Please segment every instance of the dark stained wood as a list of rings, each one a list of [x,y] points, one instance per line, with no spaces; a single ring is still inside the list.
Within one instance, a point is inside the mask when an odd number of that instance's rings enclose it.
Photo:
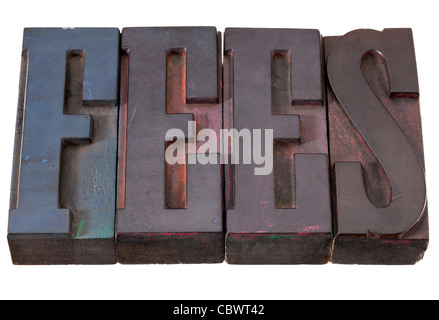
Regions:
[[[221,263],[225,259],[230,264],[375,264],[399,265],[414,264],[422,258],[430,242],[418,78],[412,31],[408,29],[356,30],[342,36],[322,38],[318,30],[280,29],[226,29],[224,55],[222,55],[221,34],[213,27],[185,27],[181,28],[127,28],[123,30],[121,47],[119,29],[26,29],[24,36],[10,203],[8,238],[13,264],[115,264]],[[255,138],[261,133],[260,156],[267,155],[265,133],[271,131],[268,141],[273,143],[272,171],[265,175],[260,172],[267,163],[254,163],[258,152]],[[206,141],[195,140],[206,129],[213,129],[216,149],[208,149],[215,164],[201,164],[199,150],[206,150]],[[165,152],[177,142],[185,149],[176,164],[165,163]],[[196,131],[188,124],[195,123]]]
[[[119,44],[119,29],[37,29],[25,29],[24,38],[24,51],[15,148],[8,236],[13,264],[116,264],[115,234],[114,227],[115,214],[117,141],[117,111]]]
[[[332,262],[347,264],[413,264],[422,258],[428,244],[428,225],[423,150],[419,104],[419,91],[412,33],[410,29],[388,29],[381,32],[370,30],[360,30],[349,33],[343,37],[325,37],[325,48],[327,56],[329,130],[336,230]]]
[[[188,133],[188,120],[197,122],[197,133],[204,129],[213,129],[218,135],[222,125],[221,49],[220,37],[215,28],[129,28],[123,30],[122,47],[126,53],[122,75],[123,91],[120,97],[125,97],[119,129],[122,137],[119,146],[119,200],[117,218],[118,262],[131,264],[144,263],[220,263],[224,261],[222,164],[189,164],[195,155],[188,147],[193,133]],[[173,142],[164,140],[169,129],[180,129],[185,133],[186,147],[186,163],[171,165],[165,163],[165,148]]]
[[[326,110],[323,96],[324,88],[322,66],[321,34],[316,30],[236,29],[227,29],[225,35],[224,81],[225,125],[227,129],[274,129],[274,171],[269,175],[255,175],[256,164],[242,164],[242,143],[240,143],[241,164],[226,165],[226,192],[227,216],[226,259],[230,264],[324,264],[329,260],[332,231],[326,117]]]

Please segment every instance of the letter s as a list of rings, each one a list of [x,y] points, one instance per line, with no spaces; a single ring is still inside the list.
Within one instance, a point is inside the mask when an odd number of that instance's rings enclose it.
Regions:
[[[336,99],[364,142],[380,163],[391,187],[391,200],[387,207],[381,208],[373,205],[366,194],[361,164],[357,162],[340,162],[335,164],[336,206],[338,234],[366,234],[373,237],[392,236],[402,237],[409,233],[416,226],[423,216],[426,208],[426,191],[424,166],[409,140],[398,124],[372,90],[364,76],[361,65],[362,57],[371,50],[386,62],[388,75],[390,80],[391,97],[413,95],[418,96],[418,82],[411,29],[387,29],[382,32],[371,30],[359,30],[349,33],[337,41],[331,49],[328,59],[327,69],[329,81]]]

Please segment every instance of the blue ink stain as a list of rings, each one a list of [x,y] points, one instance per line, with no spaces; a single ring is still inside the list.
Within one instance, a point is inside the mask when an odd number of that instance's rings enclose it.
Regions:
[[[92,91],[91,91],[94,86],[94,84],[87,81],[84,81],[83,84],[85,90],[87,90],[88,95],[88,99],[91,100],[93,99],[92,95]]]
[[[36,37],[25,36],[24,38],[27,40],[34,40],[38,41],[40,39]]]
[[[42,162],[42,164],[44,164],[48,162],[47,158],[46,160],[45,158]]]
[[[26,161],[30,159],[29,155],[28,157],[27,155],[24,159],[24,161]]]

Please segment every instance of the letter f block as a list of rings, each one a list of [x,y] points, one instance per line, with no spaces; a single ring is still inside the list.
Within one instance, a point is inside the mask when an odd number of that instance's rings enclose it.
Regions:
[[[119,262],[127,264],[152,263],[220,263],[224,261],[223,211],[222,190],[222,165],[218,164],[191,164],[197,155],[192,150],[191,139],[202,129],[213,129],[218,135],[222,125],[222,103],[220,37],[215,28],[204,27],[200,28],[126,28],[122,34],[122,46],[126,53],[122,56],[121,107],[119,133],[118,212],[116,224]],[[185,164],[170,164],[165,161],[165,152],[173,141],[165,141],[168,131],[179,132],[180,144],[186,149],[181,157],[187,157]],[[182,133],[188,131],[188,121],[196,121],[197,132],[189,132],[182,138]]]
[[[119,45],[119,31],[115,29],[25,29],[24,38],[19,106],[18,111],[8,236],[13,262],[17,264],[92,264],[115,263],[114,223],[115,207],[115,182],[117,147],[117,109]]]

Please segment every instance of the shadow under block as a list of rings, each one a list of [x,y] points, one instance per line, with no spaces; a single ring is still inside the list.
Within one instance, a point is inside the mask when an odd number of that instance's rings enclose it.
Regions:
[[[387,29],[382,32],[371,30],[359,30],[351,32],[342,37],[325,37],[325,48],[327,59],[329,131],[334,198],[335,230],[335,240],[332,258],[332,263],[347,264],[413,264],[421,259],[428,245],[429,238],[423,149],[419,103],[419,94],[415,55],[411,29]]]
[[[241,164],[227,165],[225,170],[227,215],[226,260],[229,264],[325,264],[329,261],[332,238],[332,228],[329,169],[326,110],[324,98],[323,57],[322,39],[318,30],[226,29],[225,36],[224,78],[224,113],[226,129],[262,129],[262,137],[265,130],[274,129],[273,172],[267,175],[256,175],[255,169],[262,167],[257,165]],[[234,135],[235,150],[243,154],[242,139]]]
[[[119,132],[118,205],[116,229],[118,262],[128,264],[220,263],[224,260],[222,178],[222,167],[219,163],[206,165],[192,164],[195,155],[192,140],[202,129],[214,129],[218,136],[222,125],[221,49],[220,37],[215,28],[203,27],[199,28],[128,28],[123,30],[122,37],[121,104]],[[180,163],[171,166],[165,162],[165,152],[173,143],[173,138],[185,145],[185,152]],[[196,133],[188,129],[188,121],[196,121]],[[174,136],[167,131],[172,129],[181,133]],[[164,139],[171,134],[170,141]]]
[[[119,29],[25,29],[14,157],[10,207],[8,238],[13,264],[116,264],[115,233],[114,229],[116,190],[118,70],[119,66]]]

